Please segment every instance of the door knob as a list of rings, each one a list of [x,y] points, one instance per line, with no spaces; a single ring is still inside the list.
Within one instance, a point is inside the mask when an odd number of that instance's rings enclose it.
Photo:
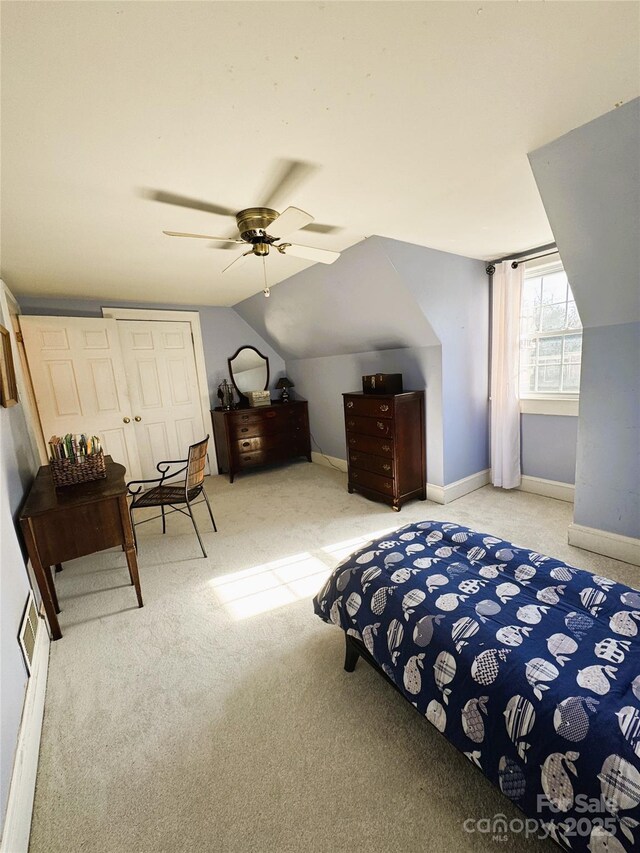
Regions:
[[[124,418],[123,416],[123,422],[127,424],[130,423],[130,418],[125,416]]]
[[[135,416],[134,419],[134,421],[139,422],[142,420],[141,416]]]

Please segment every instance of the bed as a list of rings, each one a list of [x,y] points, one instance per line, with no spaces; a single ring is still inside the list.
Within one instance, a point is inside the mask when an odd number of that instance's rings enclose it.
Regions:
[[[607,853],[640,850],[640,592],[552,558],[452,523],[428,521],[407,525],[364,546],[341,563],[314,599],[315,614],[345,631],[346,648],[345,669],[352,672],[360,656],[382,673],[430,722],[551,838],[568,850]]]

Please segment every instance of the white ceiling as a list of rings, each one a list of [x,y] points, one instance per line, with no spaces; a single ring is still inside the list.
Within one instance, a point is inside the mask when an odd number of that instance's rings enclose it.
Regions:
[[[252,257],[239,274],[219,276],[234,254],[210,248],[209,242],[165,237],[161,229],[228,235],[234,220],[151,201],[141,191],[151,187],[238,209],[260,203],[277,160],[291,158],[321,167],[281,205],[294,204],[343,229],[335,234],[296,233],[294,241],[340,251],[373,233],[473,257],[488,258],[548,242],[553,238],[526,158],[527,153],[638,95],[639,5],[635,2],[478,2],[4,2],[2,10],[2,276],[13,292],[125,300],[230,305],[262,288],[261,263]],[[292,258],[269,257],[270,284],[310,265]]]

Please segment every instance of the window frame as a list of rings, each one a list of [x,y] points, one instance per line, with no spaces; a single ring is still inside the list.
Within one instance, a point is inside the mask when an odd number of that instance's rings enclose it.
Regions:
[[[532,391],[525,393],[520,392],[520,368],[519,372],[518,392],[520,403],[521,414],[546,414],[574,416],[579,415],[579,392],[541,392]],[[526,262],[524,278],[534,278],[559,272],[565,272],[562,261],[558,258],[550,262],[533,266],[527,271]],[[557,330],[536,333],[536,340],[554,337],[562,337],[562,350],[564,354],[565,338],[570,335],[578,333],[582,336],[583,328],[581,323],[579,330],[568,330],[559,334]],[[519,359],[521,354],[521,342],[523,338],[519,337]],[[573,297],[573,292],[569,281],[568,286]],[[520,321],[522,317],[522,308],[520,314]],[[562,357],[560,364],[562,368]],[[580,362],[582,365],[582,355]]]

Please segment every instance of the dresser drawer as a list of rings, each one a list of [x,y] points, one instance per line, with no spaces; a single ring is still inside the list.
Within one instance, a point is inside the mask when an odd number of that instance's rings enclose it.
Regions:
[[[239,454],[236,461],[235,467],[239,470],[250,467],[263,465],[269,462],[270,460],[268,453],[264,451],[255,451],[255,452]]]
[[[354,433],[377,436],[387,436],[393,434],[393,421],[387,419],[368,417],[358,417],[347,414],[345,418],[345,423],[348,435]]]
[[[308,452],[299,442],[285,440],[268,447],[263,445],[251,450],[243,449],[244,452],[239,452],[235,455],[234,466],[238,469],[280,462],[300,456],[306,456]]]
[[[392,458],[394,450],[393,440],[388,438],[380,438],[364,435],[356,434],[349,432],[347,435],[347,448],[350,450],[356,450],[380,456]]]
[[[393,478],[393,462],[391,458],[377,456],[356,451],[349,451],[349,463],[352,468],[364,470],[379,474],[388,478]]]
[[[349,474],[349,481],[355,486],[361,485],[386,495],[393,495],[394,491],[392,478],[386,477],[373,473],[367,471],[350,469]]]
[[[383,399],[375,397],[355,397],[353,398],[346,398],[344,403],[345,415],[352,415],[368,417],[385,418],[392,418],[394,414],[394,407],[392,399]]]
[[[286,449],[296,439],[287,433],[285,434],[280,433],[273,435],[269,435],[255,436],[242,438],[235,443],[233,448],[234,452],[239,454],[260,451]]]
[[[304,418],[294,414],[285,418],[280,416],[260,418],[250,418],[245,421],[235,421],[229,423],[229,437],[231,441],[240,440],[248,437],[257,436],[283,434],[290,434],[304,427]]]

